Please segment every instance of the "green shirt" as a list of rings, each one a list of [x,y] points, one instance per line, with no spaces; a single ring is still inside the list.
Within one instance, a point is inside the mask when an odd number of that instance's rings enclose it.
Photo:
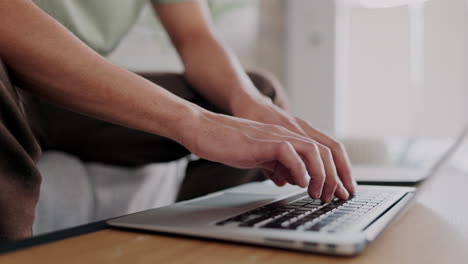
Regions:
[[[144,5],[149,0],[33,0],[40,8],[56,19],[90,47],[102,55],[108,55],[118,45],[120,41],[134,24]],[[151,0],[152,3],[157,4],[176,3],[184,0]]]

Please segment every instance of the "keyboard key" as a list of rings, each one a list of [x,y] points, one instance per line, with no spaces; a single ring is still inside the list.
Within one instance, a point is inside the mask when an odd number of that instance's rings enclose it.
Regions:
[[[241,223],[239,226],[247,227],[252,226],[256,224],[271,218],[269,215],[262,215],[264,216],[257,217],[255,218]]]
[[[319,231],[328,224],[328,223],[320,221],[320,222],[317,223],[306,229],[308,231]]]
[[[288,226],[288,229],[296,229],[301,226],[311,221],[312,220],[306,219],[301,219],[293,223]]]
[[[333,203],[334,204],[329,204],[323,207],[326,209],[332,210],[341,206],[342,206],[341,204],[337,204]]]
[[[375,207],[384,201],[391,194],[381,194],[377,192],[362,192],[353,195],[347,200],[340,200],[335,198],[331,203],[322,203],[320,200],[307,197],[286,204],[283,202],[266,205],[223,221],[221,221],[216,225],[227,225],[249,227],[255,228],[257,225],[261,228],[288,229],[292,230],[300,228],[305,230],[314,231],[319,231],[325,228],[325,232],[339,232],[345,229]]]
[[[269,223],[263,226],[260,227],[263,228],[271,228],[280,229],[284,229],[284,227],[280,224],[273,222],[271,223]]]
[[[354,209],[352,208],[347,208],[339,207],[341,208],[337,208],[337,212],[341,212],[348,213],[354,211]]]

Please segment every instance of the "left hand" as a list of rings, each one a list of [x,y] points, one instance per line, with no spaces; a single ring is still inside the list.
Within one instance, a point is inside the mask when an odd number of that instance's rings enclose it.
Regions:
[[[263,98],[260,100],[256,100],[245,103],[237,109],[234,109],[233,114],[235,116],[268,124],[273,124],[281,126],[295,133],[304,137],[304,140],[316,142],[320,151],[326,175],[325,179],[311,179],[309,185],[309,189],[323,189],[321,196],[322,201],[330,201],[334,195],[340,198],[348,197],[348,193],[355,193],[356,183],[352,177],[351,172],[351,167],[349,159],[343,144],[312,127],[310,123],[297,117],[293,116],[273,103],[269,98]],[[273,179],[278,185],[283,185],[285,182],[278,182]]]

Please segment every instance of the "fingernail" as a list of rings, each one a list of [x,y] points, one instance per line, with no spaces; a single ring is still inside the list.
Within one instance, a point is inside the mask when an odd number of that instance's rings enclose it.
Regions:
[[[302,177],[302,181],[300,185],[299,183],[300,187],[304,188],[308,186],[310,177],[307,176],[309,175],[305,175]]]
[[[346,198],[344,199],[348,199],[350,194],[349,193],[346,189],[346,188],[343,187],[345,186],[340,185],[340,187],[339,187],[341,191],[345,194]]]
[[[305,176],[303,180],[304,182],[304,187],[303,185],[304,188],[308,186],[310,181],[310,178],[306,177]]]
[[[314,192],[313,193],[313,197],[314,199],[318,199],[320,198],[322,194],[322,190],[320,189],[319,189]]]

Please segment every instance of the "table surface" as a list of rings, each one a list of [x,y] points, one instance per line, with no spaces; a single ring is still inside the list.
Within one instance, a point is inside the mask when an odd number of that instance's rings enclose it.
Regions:
[[[151,233],[137,232],[109,229],[17,251],[0,256],[0,263],[35,263],[39,262],[50,263],[271,263],[392,263],[465,263],[468,259],[468,211],[464,196],[468,183],[468,175],[457,173],[444,173],[429,185],[411,208],[397,220],[373,243],[359,255],[354,257],[334,257],[254,246],[163,235]]]

